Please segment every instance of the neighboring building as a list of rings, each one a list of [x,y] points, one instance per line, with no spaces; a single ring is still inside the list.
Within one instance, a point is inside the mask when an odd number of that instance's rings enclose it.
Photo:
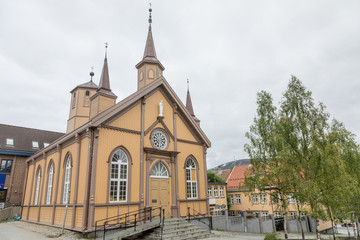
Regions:
[[[269,191],[261,192],[257,190],[253,192],[249,193],[248,189],[244,185],[245,177],[245,173],[247,169],[252,166],[250,164],[247,164],[234,167],[229,177],[227,182],[229,198],[231,203],[231,207],[229,215],[234,216],[240,215],[243,212],[245,212],[247,216],[252,216],[257,217],[266,218],[270,215],[274,215],[274,217],[281,217],[281,211],[277,196],[275,196]],[[296,218],[297,214],[296,200],[290,196],[288,196],[288,212],[289,218]]]
[[[94,224],[98,220],[150,207],[163,207],[166,217],[186,217],[189,207],[202,214],[209,214],[209,206],[207,194],[207,179],[206,152],[211,143],[200,127],[200,122],[195,116],[188,90],[186,108],[163,76],[164,67],[157,58],[152,35],[151,20],[143,58],[136,66],[138,91],[119,102],[115,103],[117,96],[111,91],[107,57],[105,56],[100,82],[98,87],[91,81],[75,88],[71,93],[72,98],[68,123],[67,134],[56,141],[45,149],[37,153],[27,160],[28,170],[22,213],[22,220],[55,226],[62,226],[66,203],[69,203],[65,227],[69,229],[85,232],[94,231]],[[122,79],[123,84],[128,84],[128,80]]]
[[[227,209],[227,194],[226,183],[218,183],[208,182],[208,191],[209,201],[210,211],[211,215],[223,215]]]
[[[226,169],[222,170],[221,167],[221,166],[219,166],[217,171],[213,171],[223,179],[226,181],[227,181],[230,175],[231,171],[231,169]]]
[[[14,206],[20,206],[21,204],[26,172],[26,167],[25,160],[36,152],[45,147],[46,147],[55,140],[64,135],[64,133],[53,132],[49,131],[28,128],[8,125],[0,124],[0,209],[5,207]]]

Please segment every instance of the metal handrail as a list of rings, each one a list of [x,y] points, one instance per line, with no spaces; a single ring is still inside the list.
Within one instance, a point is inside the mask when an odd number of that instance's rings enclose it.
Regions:
[[[203,223],[203,222],[198,219],[197,217],[201,216],[203,217],[207,217],[206,213],[203,214],[194,209],[190,207],[188,207],[188,219],[189,223],[191,219],[190,217],[191,216],[190,213],[190,209],[192,209],[193,213],[193,216],[192,214],[193,218],[192,219],[196,219]],[[209,219],[209,229],[211,233],[212,227],[212,217],[210,214]],[[197,215],[194,214],[195,213],[197,213]]]
[[[139,222],[143,222],[144,223],[148,221],[150,221],[151,222],[153,217],[155,217],[160,216],[160,222],[161,224],[161,214],[162,208],[160,207],[151,208],[153,207],[148,207],[142,209],[122,214],[104,219],[99,220],[95,222],[95,239],[97,236],[97,232],[98,228],[102,227],[103,233],[103,239],[105,239],[106,230],[109,229],[123,228],[134,227],[134,231],[136,231],[136,226]],[[160,210],[158,215],[151,213],[155,211],[159,209]]]

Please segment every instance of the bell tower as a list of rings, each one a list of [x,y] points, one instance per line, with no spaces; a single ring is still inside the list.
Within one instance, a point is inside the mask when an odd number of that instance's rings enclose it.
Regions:
[[[66,133],[70,132],[89,121],[90,109],[90,98],[95,94],[98,87],[92,80],[95,72],[90,72],[91,80],[74,88],[71,92],[71,99],[69,117],[67,124],[67,129]]]
[[[145,47],[143,58],[136,66],[138,70],[138,90],[139,90],[145,86],[163,75],[164,67],[157,58],[152,34],[152,30],[151,26],[152,22],[152,10],[153,9],[149,8],[149,25],[148,34]]]

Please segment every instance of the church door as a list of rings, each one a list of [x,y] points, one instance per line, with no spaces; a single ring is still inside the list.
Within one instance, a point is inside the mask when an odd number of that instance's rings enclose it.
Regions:
[[[160,161],[158,161],[152,168],[150,175],[150,206],[153,207],[161,207],[166,210],[165,211],[165,217],[169,217],[169,176],[168,171],[165,165],[165,164]]]

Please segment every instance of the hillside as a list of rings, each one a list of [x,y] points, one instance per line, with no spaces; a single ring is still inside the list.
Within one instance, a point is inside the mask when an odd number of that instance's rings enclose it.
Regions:
[[[239,159],[241,160],[236,160],[225,163],[220,165],[222,170],[227,169],[228,169],[232,170],[234,166],[238,165],[242,165],[249,164],[249,159]],[[216,167],[208,169],[209,170],[213,171],[217,171],[218,170],[218,166],[216,166]]]

